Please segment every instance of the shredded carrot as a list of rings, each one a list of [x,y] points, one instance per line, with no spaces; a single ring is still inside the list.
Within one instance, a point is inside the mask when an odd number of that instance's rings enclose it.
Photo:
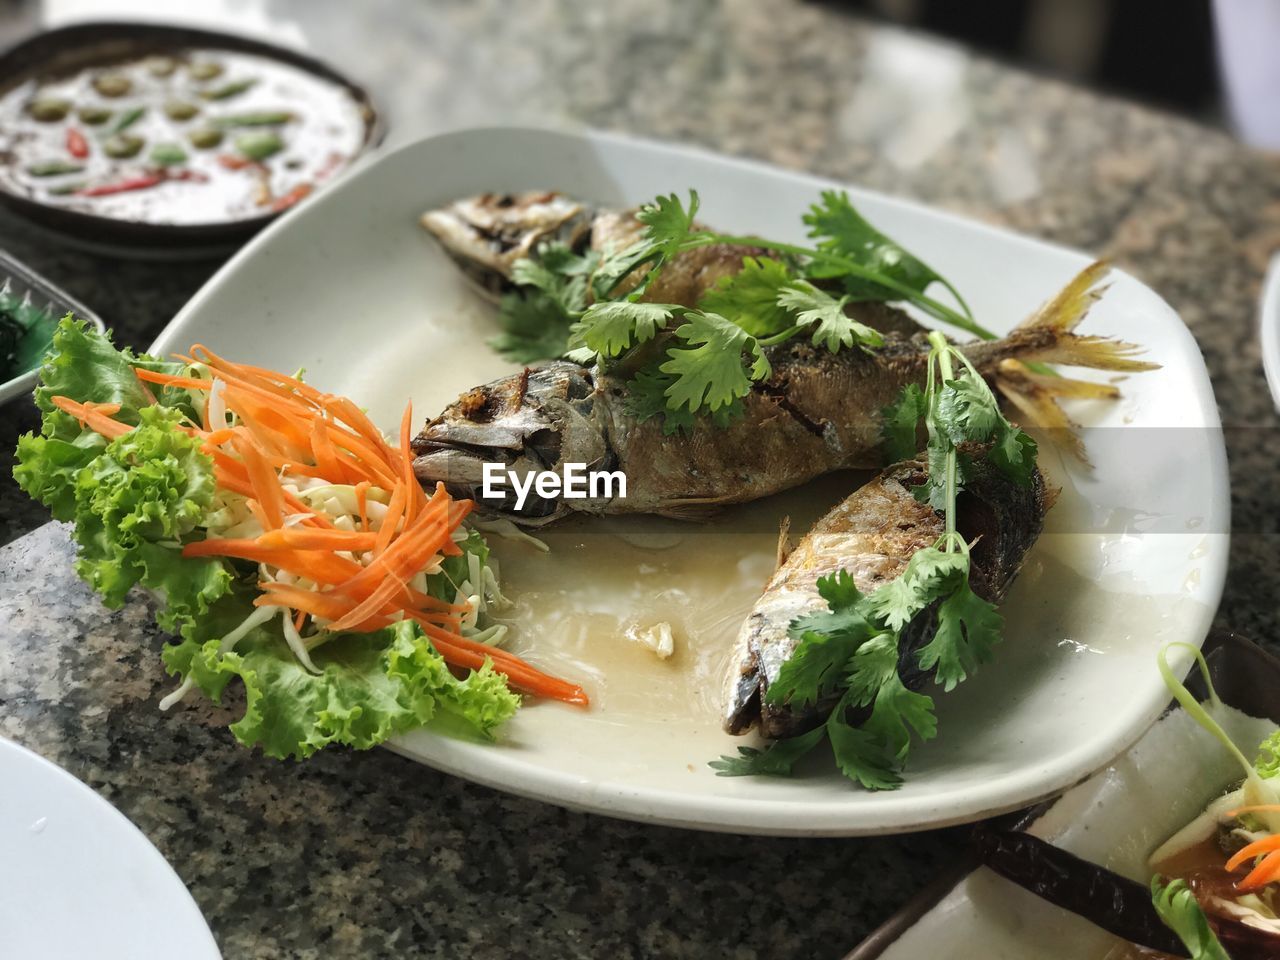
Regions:
[[[474,503],[453,500],[441,483],[429,495],[415,479],[411,446],[413,407],[407,404],[399,424],[398,445],[393,447],[364,411],[346,397],[328,394],[291,376],[257,366],[232,362],[197,343],[184,360],[205,365],[214,375],[208,379],[135,368],[138,383],[153,403],[150,384],[206,392],[201,423],[180,425],[213,461],[214,480],[221,489],[241,496],[263,533],[251,538],[207,538],[184,545],[183,556],[228,558],[263,565],[300,580],[286,584],[266,575],[254,605],[291,609],[293,626],[301,632],[311,617],[326,631],[311,639],[318,644],[331,632],[378,630],[406,618],[416,623],[447,663],[456,668],[478,669],[489,662],[516,690],[577,704],[588,703],[583,688],[543,673],[512,653],[471,640],[461,633],[470,605],[447,602],[411,586],[413,578],[441,558],[463,553],[453,537]],[[304,488],[308,480],[354,486],[358,528],[339,529],[328,514],[291,490]],[[59,395],[51,403],[109,440],[129,433],[133,428],[112,418],[121,410],[119,404],[84,402]],[[215,382],[234,426],[211,422],[211,394]],[[377,487],[381,521],[370,519],[371,491]],[[1272,861],[1268,856],[1250,877]]]

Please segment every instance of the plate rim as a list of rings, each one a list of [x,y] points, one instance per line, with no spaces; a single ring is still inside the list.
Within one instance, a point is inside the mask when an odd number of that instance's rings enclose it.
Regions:
[[[1012,799],[964,807],[968,812],[943,813],[955,805],[942,796],[922,803],[915,823],[877,819],[868,823],[830,813],[819,814],[815,804],[802,799],[769,801],[748,797],[700,796],[691,804],[689,794],[599,780],[588,781],[564,771],[525,763],[496,750],[475,768],[468,760],[487,746],[433,736],[431,751],[409,749],[401,737],[383,746],[442,772],[516,795],[571,809],[645,823],[726,833],[775,836],[833,837],[902,834],[968,823],[1018,809],[1055,795],[1089,777],[1130,748],[1160,715],[1163,703],[1150,708],[1100,755],[1079,747],[1067,752],[1086,754],[1088,761],[1059,762],[1059,772],[1031,793],[1020,792]],[[151,353],[175,349],[181,330],[229,278],[298,218],[318,214],[324,206],[405,154],[467,140],[497,137],[529,137],[561,140],[580,150],[601,146],[629,151],[653,151],[678,162],[687,159],[724,165],[747,173],[807,182],[814,190],[844,188],[890,207],[947,221],[981,236],[1008,238],[1083,265],[1094,259],[1083,251],[968,217],[947,209],[830,178],[696,147],[608,132],[528,126],[481,126],[428,135],[371,158],[309,204],[289,212],[271,224],[222,266],[163,329],[150,347]],[[1219,429],[1221,422],[1203,354],[1180,315],[1159,293],[1125,270],[1113,269],[1113,274],[1135,283],[1177,320],[1169,339],[1193,359],[1188,380],[1207,430]],[[1211,568],[1202,572],[1201,585],[1207,611],[1202,645],[1225,587],[1230,532],[1211,534],[1219,539]],[[1225,448],[1220,439],[1210,454],[1214,513],[1229,521],[1230,499]]]

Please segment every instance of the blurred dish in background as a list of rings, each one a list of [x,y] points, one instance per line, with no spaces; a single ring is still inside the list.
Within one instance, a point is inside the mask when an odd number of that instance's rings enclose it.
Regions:
[[[380,137],[376,115],[364,91],[309,57],[249,39],[192,29],[144,24],[83,24],[38,35],[0,57],[0,199],[28,217],[83,240],[166,250],[194,245],[204,247],[239,240],[329,182]]]

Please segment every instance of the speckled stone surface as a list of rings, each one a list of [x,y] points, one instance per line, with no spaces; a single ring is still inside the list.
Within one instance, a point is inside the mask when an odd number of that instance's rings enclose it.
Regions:
[[[1276,635],[1280,600],[1275,482],[1280,435],[1261,371],[1255,331],[1256,300],[1267,258],[1280,244],[1280,160],[1249,151],[1220,132],[1026,75],[901,32],[869,27],[825,7],[774,0],[707,2],[531,0],[514,8],[497,0],[414,5],[375,0],[354,11],[338,0],[236,5],[245,24],[270,15],[284,39],[302,39],[368,83],[388,108],[397,141],[438,128],[507,122],[596,127],[695,143],[898,193],[1109,256],[1153,286],[1181,313],[1204,351],[1229,435],[1235,528],[1230,577],[1219,621],[1260,639]],[[386,753],[327,753],[300,765],[278,765],[236,747],[222,727],[232,714],[199,705],[160,715],[155,704],[167,689],[145,600],[109,613],[73,577],[65,531],[50,525],[0,550],[0,731],[63,765],[115,803],[157,844],[192,890],[227,957],[838,957],[961,849],[957,833],[856,842],[736,838],[639,827],[517,800],[443,776]],[[0,243],[98,310],[123,342],[143,346],[218,264],[211,261],[166,265],[134,263],[74,251],[0,214]],[[0,487],[0,535],[15,536],[44,522],[6,480]],[[24,404],[0,408],[0,450],[33,421]]]

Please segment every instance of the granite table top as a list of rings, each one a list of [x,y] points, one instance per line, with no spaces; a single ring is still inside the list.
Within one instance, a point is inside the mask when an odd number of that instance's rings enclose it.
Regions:
[[[587,126],[697,144],[900,194],[1113,258],[1162,294],[1182,315],[1204,352],[1227,430],[1235,527],[1229,579],[1218,622],[1266,642],[1276,635],[1280,603],[1279,528],[1272,471],[1280,454],[1276,414],[1264,384],[1254,327],[1257,295],[1268,258],[1280,245],[1280,160],[1250,151],[1219,131],[1025,74],[921,37],[851,19],[830,6],[773,0],[681,3],[677,0],[532,0],[513,10],[498,0],[418,5],[372,0],[356,9],[337,0],[234,4],[241,25],[311,46],[369,85],[392,118],[392,141],[478,122]],[[740,838],[638,826],[522,801],[439,774],[384,751],[323,753],[300,765],[278,764],[235,746],[224,726],[232,714],[204,704],[161,715],[156,702],[168,689],[146,600],[107,612],[73,576],[67,533],[17,492],[8,476],[15,437],[35,423],[29,404],[0,407],[0,547],[0,732],[62,765],[114,803],[156,844],[188,885],[227,957],[839,957],[960,852],[958,831],[853,841]],[[121,342],[143,348],[219,264],[219,258],[156,265],[85,252],[0,213],[0,244],[98,310]],[[0,37],[27,28],[31,10],[0,11]]]

